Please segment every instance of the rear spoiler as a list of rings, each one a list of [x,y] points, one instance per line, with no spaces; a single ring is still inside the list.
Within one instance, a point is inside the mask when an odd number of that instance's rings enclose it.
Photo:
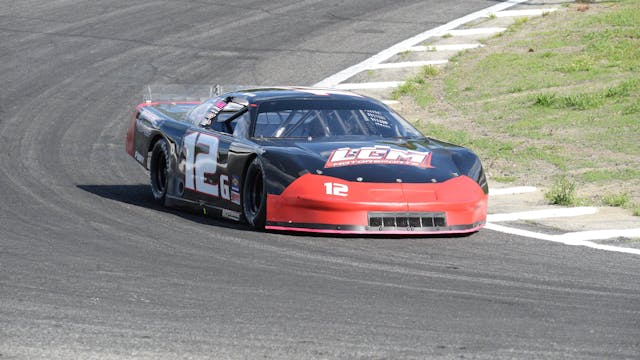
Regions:
[[[225,93],[258,88],[258,86],[238,85],[202,85],[180,84],[149,84],[144,86],[143,91],[143,101],[148,103],[153,102],[202,102],[211,98]]]

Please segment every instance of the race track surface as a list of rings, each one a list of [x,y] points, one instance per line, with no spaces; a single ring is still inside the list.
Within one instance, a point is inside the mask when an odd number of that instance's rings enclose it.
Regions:
[[[340,238],[252,232],[244,226],[183,211],[162,209],[152,204],[147,175],[124,151],[124,136],[134,105],[141,100],[142,85],[152,83],[231,84],[312,84],[410,36],[496,3],[488,0],[234,1],[156,1],[0,0],[0,359],[355,358],[374,359],[395,358],[506,358],[611,359],[640,358],[640,261],[637,257],[510,236],[486,230],[465,238]]]

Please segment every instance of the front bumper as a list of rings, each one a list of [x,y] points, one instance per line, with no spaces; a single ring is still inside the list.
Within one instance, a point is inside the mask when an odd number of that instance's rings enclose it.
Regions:
[[[305,174],[289,185],[281,195],[267,195],[267,219],[265,229],[327,233],[362,234],[444,234],[451,233],[455,234],[475,232],[484,226],[486,220],[488,197],[476,182],[465,176],[457,177],[442,183],[375,183],[351,182],[321,175]]]

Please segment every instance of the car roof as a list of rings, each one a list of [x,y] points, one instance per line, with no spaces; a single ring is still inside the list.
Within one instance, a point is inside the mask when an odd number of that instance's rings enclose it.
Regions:
[[[244,98],[250,103],[258,103],[266,101],[307,100],[326,100],[365,101],[374,103],[378,103],[376,100],[351,92],[343,90],[303,87],[266,87],[261,88],[248,89],[226,94],[230,96]]]

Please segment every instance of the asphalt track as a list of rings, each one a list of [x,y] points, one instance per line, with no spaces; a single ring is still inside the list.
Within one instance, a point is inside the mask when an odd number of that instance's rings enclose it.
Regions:
[[[124,136],[134,104],[140,100],[142,83],[312,84],[408,37],[496,3],[488,0],[320,1],[141,1],[1,0],[0,11],[0,359],[353,358],[475,358],[479,359],[518,358],[606,359],[640,358],[640,263],[638,257],[515,237],[488,230],[463,238],[335,238],[256,233],[233,223],[153,206],[145,173],[124,151]]]

